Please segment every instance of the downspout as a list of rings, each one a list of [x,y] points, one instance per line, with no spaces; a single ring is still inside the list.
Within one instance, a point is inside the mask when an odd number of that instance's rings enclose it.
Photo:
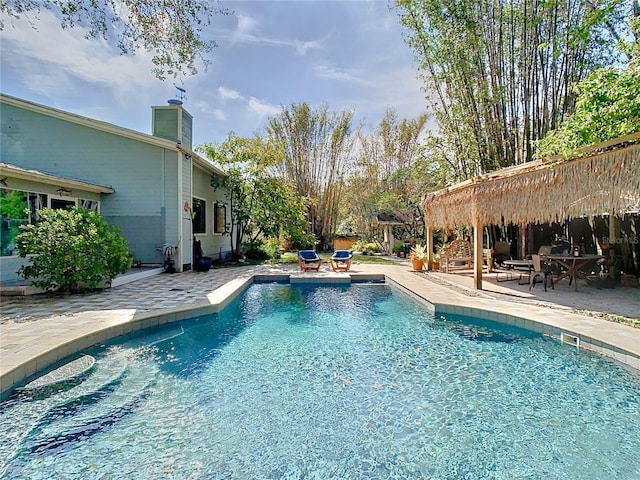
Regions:
[[[182,204],[183,197],[182,176],[183,153],[178,146],[177,175],[178,186],[177,193],[177,216],[176,220],[178,225],[178,236],[177,249],[178,257],[177,272],[183,272],[183,248],[184,248],[182,235],[183,231],[182,218],[183,205]]]
[[[166,194],[165,187],[166,175],[165,171],[166,167],[166,151],[163,147],[162,151],[161,166],[161,203],[160,201],[161,209],[160,213],[161,217],[161,226],[162,232],[161,245],[166,245],[167,241],[167,235],[166,228],[167,230],[166,213]]]

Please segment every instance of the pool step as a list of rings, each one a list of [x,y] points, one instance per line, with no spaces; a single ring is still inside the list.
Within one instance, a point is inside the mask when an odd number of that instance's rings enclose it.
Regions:
[[[15,455],[23,440],[49,412],[57,406],[62,405],[80,397],[95,394],[116,383],[125,373],[127,366],[127,361],[125,355],[116,355],[109,359],[98,363],[91,369],[90,374],[79,384],[44,397],[34,396],[32,391],[18,392],[14,398],[8,401],[0,411],[0,436],[6,440],[0,443],[0,473],[3,469],[2,466],[7,460]]]
[[[129,368],[125,375],[116,382],[100,392],[74,399],[66,404],[56,406],[52,411],[47,412],[45,419],[34,427],[23,445],[22,449],[30,453],[42,453],[56,448],[60,445],[85,439],[93,434],[111,426],[130,413],[136,410],[146,398],[153,379],[158,371],[157,367],[148,365],[133,371]]]
[[[134,339],[117,347],[98,362],[92,361],[93,357],[84,358],[76,363],[67,364],[59,371],[41,376],[17,392],[0,411],[0,434],[6,441],[0,443],[0,478],[9,463],[19,462],[23,456],[35,452],[51,450],[59,444],[83,438],[109,426],[135,409],[146,397],[151,381],[158,369],[155,365],[151,371],[132,372],[129,367],[128,357],[140,353],[139,347],[150,348],[181,335],[185,332],[180,325],[160,330],[142,343]]]
[[[23,387],[16,389],[24,395],[30,395],[32,399],[43,399],[64,390],[68,390],[83,382],[93,370],[95,365],[95,358],[89,355],[83,355],[70,361],[38,377]]]

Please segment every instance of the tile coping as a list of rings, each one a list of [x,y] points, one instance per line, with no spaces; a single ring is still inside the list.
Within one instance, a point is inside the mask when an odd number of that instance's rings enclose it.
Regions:
[[[234,279],[210,292],[205,300],[183,307],[143,312],[125,310],[85,312],[73,316],[76,322],[72,331],[68,329],[69,316],[49,318],[17,326],[14,332],[8,332],[5,324],[0,346],[3,358],[0,367],[0,395],[3,400],[17,387],[66,358],[101,342],[142,329],[218,312],[253,283],[275,282],[292,283],[334,283],[383,282],[425,303],[436,314],[454,314],[472,316],[527,328],[559,339],[566,334],[569,343],[612,358],[628,366],[640,370],[640,329],[569,312],[553,311],[539,307],[477,297],[469,297],[432,282],[419,282],[411,272],[386,271],[380,274],[344,273],[310,277],[302,274],[252,274]],[[11,360],[5,358],[11,350]],[[57,318],[65,322],[55,324]],[[42,328],[43,322],[47,322],[46,328]]]

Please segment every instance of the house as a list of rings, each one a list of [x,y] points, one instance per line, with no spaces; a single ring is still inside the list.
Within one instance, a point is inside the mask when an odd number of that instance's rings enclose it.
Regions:
[[[192,151],[192,117],[178,100],[170,100],[168,105],[152,107],[152,135],[142,133],[5,95],[0,94],[0,214],[0,281],[6,283],[18,280],[17,269],[28,261],[17,256],[15,240],[20,224],[32,221],[38,208],[64,208],[71,205],[97,210],[111,224],[118,227],[127,240],[129,249],[135,261],[145,264],[164,264],[164,245],[177,247],[172,259],[178,272],[190,269],[193,262],[193,241],[199,239],[204,256],[223,260],[231,248],[227,231],[228,207],[225,203],[225,191],[211,187],[213,178],[224,176],[224,172]]]

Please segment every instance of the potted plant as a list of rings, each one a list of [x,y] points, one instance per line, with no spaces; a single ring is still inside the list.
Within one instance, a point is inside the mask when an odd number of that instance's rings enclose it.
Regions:
[[[427,250],[425,245],[421,244],[417,244],[411,248],[411,257],[413,269],[416,271],[421,271],[427,258]]]
[[[211,268],[213,261],[212,257],[203,256],[203,252],[201,244],[201,241],[194,238],[193,243],[193,267],[195,271],[200,272],[207,272]]]
[[[405,247],[404,243],[398,243],[393,247],[393,251],[394,251],[397,257],[401,257],[405,251]]]
[[[431,269],[431,270],[438,271],[440,268],[440,257],[439,253],[435,253],[432,258]]]

